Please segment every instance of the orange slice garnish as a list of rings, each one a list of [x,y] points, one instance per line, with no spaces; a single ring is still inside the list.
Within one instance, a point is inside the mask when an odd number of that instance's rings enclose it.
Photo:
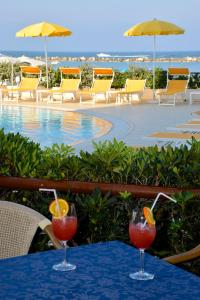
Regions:
[[[50,203],[49,208],[50,213],[55,217],[62,217],[66,215],[67,215],[67,214],[69,210],[69,206],[66,200],[62,199],[58,199],[58,201],[54,200]]]
[[[155,225],[155,222],[152,211],[151,210],[149,207],[144,207],[143,209],[143,213],[146,220],[149,225]]]

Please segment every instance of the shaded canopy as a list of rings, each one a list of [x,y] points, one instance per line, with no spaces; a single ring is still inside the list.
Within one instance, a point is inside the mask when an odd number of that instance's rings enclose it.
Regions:
[[[178,34],[182,34],[184,33],[184,29],[172,23],[155,19],[152,20],[136,24],[124,33],[125,36],[135,36],[154,35],[167,35]]]
[[[16,33],[16,37],[44,37],[45,41],[45,53],[46,69],[47,87],[48,89],[48,66],[47,47],[47,43],[46,41],[47,37],[60,37],[69,36],[73,33],[70,30],[59,25],[45,22],[40,22],[42,23],[38,23],[30,25],[24,28]]]
[[[57,37],[68,36],[72,34],[72,32],[68,29],[63,27],[56,24],[49,23],[45,22],[41,22],[41,23],[34,24],[26,27],[16,33],[16,37]]]
[[[153,98],[155,98],[155,66],[156,46],[156,36],[159,35],[165,35],[182,34],[185,32],[182,28],[172,23],[155,19],[152,20],[143,22],[135,25],[129,29],[124,33],[124,36],[153,36],[154,40],[153,61]]]

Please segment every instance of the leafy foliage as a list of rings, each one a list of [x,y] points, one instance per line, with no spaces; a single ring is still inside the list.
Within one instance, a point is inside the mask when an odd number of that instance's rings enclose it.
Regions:
[[[38,144],[33,143],[27,138],[22,137],[19,133],[15,135],[12,133],[4,134],[3,130],[0,130],[0,174],[6,175],[17,176],[23,176],[34,177],[38,175],[36,171],[39,166],[42,152]]]
[[[121,73],[119,70],[115,70],[115,74],[113,83],[111,88],[117,89],[125,87],[125,82],[127,78],[134,79],[146,79],[147,81],[146,86],[152,89],[153,85],[153,76],[151,71],[145,68],[140,68],[133,64],[130,64],[127,71]],[[81,88],[86,87],[90,87],[92,83],[92,68],[89,64],[85,63],[86,64],[81,65],[82,76],[81,81]],[[155,86],[158,90],[166,87],[167,79],[167,71],[160,68],[155,68],[155,72],[156,76]],[[50,67],[49,72],[49,87],[55,87],[60,85],[61,78],[59,68],[57,69]],[[11,84],[11,64],[7,63],[0,63],[0,81],[6,81]],[[189,88],[192,89],[200,88],[200,73],[195,72],[191,74],[189,84]],[[46,73],[45,66],[42,66],[42,80],[40,84],[43,86],[46,86]],[[14,74],[14,78],[20,75],[20,69],[19,64],[14,64],[13,68]]]
[[[64,144],[59,145],[55,144],[42,150],[39,145],[23,137],[19,134],[14,135],[13,133],[5,134],[3,130],[0,130],[0,175],[21,176],[55,179],[62,179],[111,183],[138,184],[191,188],[200,187],[200,142],[193,139],[186,145],[183,145],[178,148],[174,148],[170,146],[159,148],[156,146],[144,148],[135,148],[127,146],[124,142],[115,140],[94,143],[94,149],[92,153],[85,151],[80,151],[79,156],[75,154],[72,147]]]

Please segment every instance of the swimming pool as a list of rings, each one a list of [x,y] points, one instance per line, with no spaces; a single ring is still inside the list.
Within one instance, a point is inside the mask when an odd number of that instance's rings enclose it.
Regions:
[[[46,146],[50,146],[55,143],[59,144],[63,143],[65,144],[74,145],[104,134],[111,128],[111,124],[108,122],[99,118],[85,114],[76,112],[48,109],[6,105],[1,105],[0,114],[0,128],[4,128],[5,133],[11,132],[15,133],[19,132],[22,135],[29,138],[43,147]]]

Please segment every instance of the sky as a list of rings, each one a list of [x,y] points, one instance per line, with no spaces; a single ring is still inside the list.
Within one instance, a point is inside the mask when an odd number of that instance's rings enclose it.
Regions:
[[[200,0],[192,0],[188,1],[180,0],[144,0],[140,1],[130,0],[75,0],[71,1],[65,0],[16,0],[11,1],[0,0],[1,9],[0,28],[1,41],[0,50],[16,50],[20,51],[24,50],[37,51],[43,50],[44,45],[41,38],[16,38],[15,35],[17,31],[28,25],[44,21],[55,23],[68,28],[73,32],[72,36],[63,38],[48,38],[48,51],[96,51],[100,52],[113,51],[151,51],[153,47],[153,38],[148,36],[142,37],[124,37],[123,33],[135,24],[155,18],[173,23],[185,29],[185,35],[157,36],[157,51],[163,51],[200,50]]]

